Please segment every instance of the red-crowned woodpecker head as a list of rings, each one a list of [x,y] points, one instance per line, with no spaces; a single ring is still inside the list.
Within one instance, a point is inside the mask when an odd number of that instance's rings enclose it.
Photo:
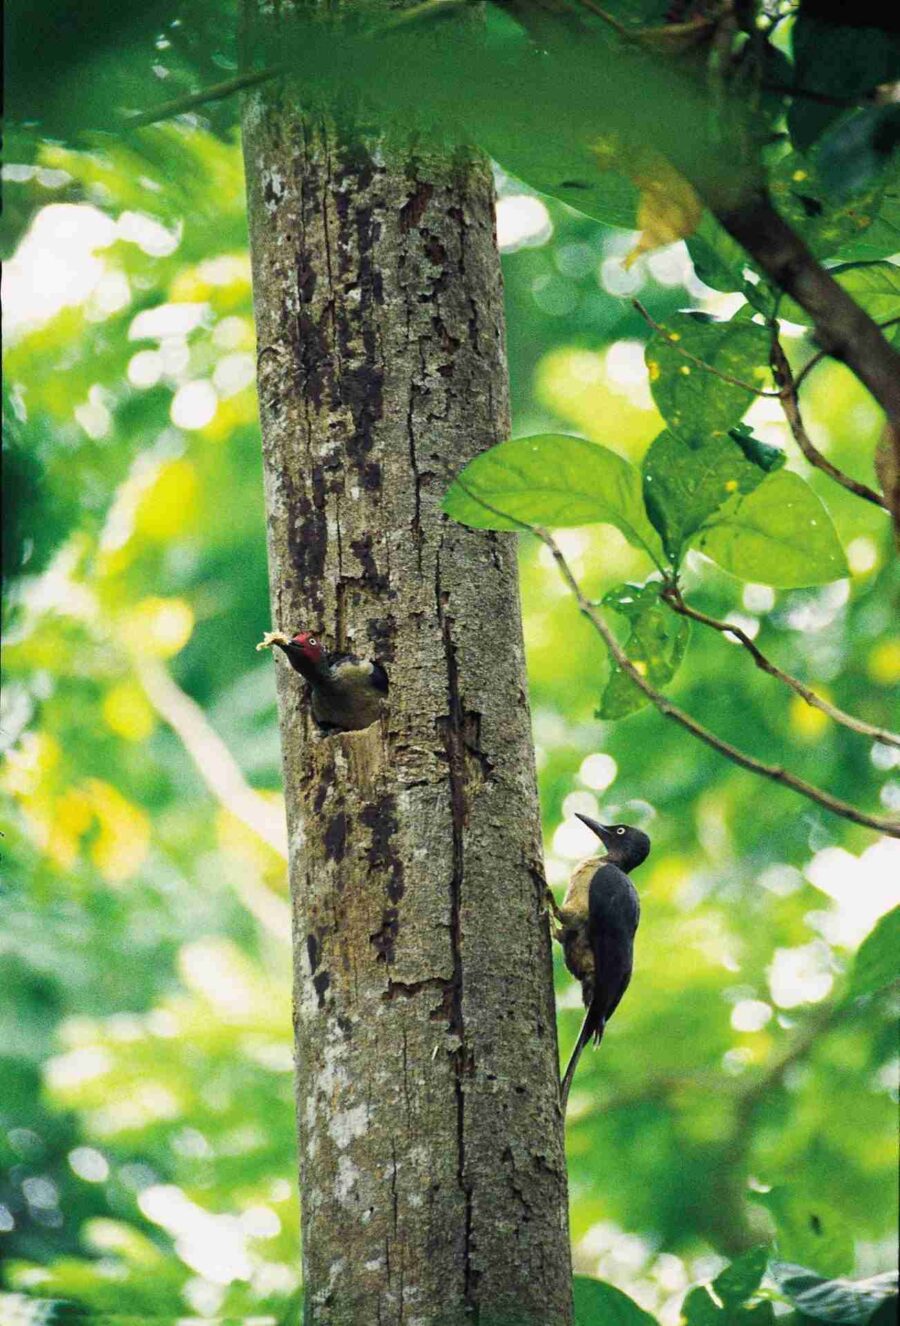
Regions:
[[[325,650],[313,633],[308,631],[302,631],[295,634],[289,644],[301,655],[314,665],[321,663],[325,656]]]

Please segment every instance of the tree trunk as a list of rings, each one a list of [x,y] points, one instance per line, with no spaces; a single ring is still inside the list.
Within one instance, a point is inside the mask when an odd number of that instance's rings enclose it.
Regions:
[[[320,736],[312,726],[299,676],[276,658],[293,899],[297,1095],[306,1321],[317,1326],[456,1326],[565,1326],[571,1318],[566,1176],[557,1089],[557,1043],[517,578],[515,536],[466,531],[441,515],[441,497],[462,463],[509,433],[501,287],[489,166],[481,160],[386,159],[296,111],[284,92],[266,87],[246,99],[244,134],[256,314],[273,624],[280,629],[314,628],[330,646],[380,658],[391,677],[387,718],[363,732]]]

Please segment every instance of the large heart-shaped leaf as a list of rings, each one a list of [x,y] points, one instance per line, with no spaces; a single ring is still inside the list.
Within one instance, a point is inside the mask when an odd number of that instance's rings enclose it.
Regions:
[[[830,582],[848,574],[846,559],[828,512],[810,487],[797,474],[782,470],[771,475],[754,490],[723,509],[722,516],[703,529],[695,542],[696,547],[730,573],[745,580],[786,588],[816,585]]]
[[[631,544],[645,550],[658,565],[661,557],[660,542],[645,513],[638,470],[615,452],[587,440],[563,434],[542,434],[505,441],[471,460],[451,486],[444,501],[444,511],[462,523],[477,528],[502,530],[519,529],[523,523],[554,527],[577,526],[603,522],[617,527]]]
[[[707,519],[736,494],[746,494],[758,486],[772,468],[784,463],[784,454],[766,447],[751,436],[711,435],[700,438],[679,437],[667,430],[655,440],[645,456],[642,467],[644,501],[651,520],[660,534],[668,556],[677,566],[685,544]]]
[[[688,314],[678,314],[666,320],[663,334],[656,334],[648,343],[645,354],[654,401],[672,432],[694,436],[723,433],[740,419],[755,398],[755,389],[763,388],[769,380],[768,362],[771,336],[766,329],[741,315],[728,322],[715,321]]]

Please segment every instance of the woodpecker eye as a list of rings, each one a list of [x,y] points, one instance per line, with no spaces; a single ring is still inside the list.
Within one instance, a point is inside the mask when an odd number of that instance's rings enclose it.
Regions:
[[[314,637],[309,637],[307,644],[310,646],[317,647],[317,642]]]
[[[626,832],[624,827],[618,827],[617,830],[617,834],[622,835]]]

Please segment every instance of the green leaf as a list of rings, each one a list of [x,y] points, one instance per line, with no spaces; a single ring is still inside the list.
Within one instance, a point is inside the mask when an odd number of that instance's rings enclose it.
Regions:
[[[758,1289],[766,1269],[769,1252],[768,1244],[761,1244],[734,1261],[713,1280],[712,1287],[719,1299],[727,1306],[743,1304]]]
[[[877,322],[881,323],[900,316],[900,266],[885,260],[869,263],[854,263],[832,268],[830,273],[848,294]],[[787,320],[803,325],[812,325],[811,316],[791,299],[785,296],[779,308],[779,314]]]
[[[900,108],[896,104],[862,107],[844,114],[824,136],[817,150],[817,161],[823,182],[836,199],[842,200],[869,187],[878,181],[888,164],[900,137]]]
[[[707,1286],[696,1286],[687,1292],[682,1307],[682,1320],[688,1326],[724,1326],[724,1314],[722,1310],[713,1298]]]
[[[861,234],[841,245],[838,255],[848,261],[863,260],[868,261],[890,257],[900,251],[900,153],[895,152],[881,173],[879,195],[872,212],[872,223]]]
[[[722,516],[702,530],[694,545],[729,573],[742,579],[784,588],[791,588],[828,583],[848,574],[846,560],[829,514],[811,488],[794,472],[782,470],[765,479],[761,485],[725,508]]]
[[[900,905],[881,918],[873,929],[863,941],[856,955],[850,978],[850,996],[855,997],[873,993],[900,979]]]
[[[661,553],[658,537],[646,518],[638,470],[615,452],[584,439],[561,434],[542,434],[503,442],[471,460],[451,486],[444,500],[443,510],[458,521],[475,528],[502,530],[518,529],[522,523],[558,527],[603,523],[617,527],[633,546],[642,548],[658,563]]]
[[[786,461],[786,454],[779,448],[765,443],[755,436],[748,425],[741,423],[729,430],[729,436],[738,444],[747,459],[767,474],[783,467]]]
[[[691,435],[723,433],[740,419],[755,398],[754,387],[763,387],[768,380],[770,334],[765,328],[744,318],[727,322],[709,321],[686,314],[677,314],[666,321],[664,334],[657,334],[647,343],[646,358],[654,401],[672,431]],[[749,389],[725,380],[710,369],[748,384]],[[688,358],[688,354],[708,365],[708,369]]]
[[[711,1286],[697,1286],[688,1291],[682,1306],[682,1321],[688,1326],[770,1326],[774,1316],[771,1301],[759,1302],[750,1307],[743,1306],[744,1299],[757,1288],[765,1267],[765,1248],[763,1248],[763,1267],[759,1274],[756,1285],[742,1298],[733,1296],[729,1299],[718,1293],[719,1281],[745,1262],[755,1257],[756,1250],[726,1268]],[[744,1283],[749,1283],[750,1271],[742,1269],[739,1273]],[[717,1291],[721,1305],[712,1294]]]
[[[667,431],[657,437],[646,454],[642,466],[644,500],[648,515],[661,536],[667,554],[676,566],[689,539],[712,514],[738,494],[748,494],[761,483],[773,466],[784,463],[784,454],[766,446],[744,431],[699,438],[679,437]]]
[[[813,1264],[829,1275],[840,1275],[852,1267],[854,1258],[854,1234],[839,1213],[826,1202],[796,1186],[780,1186],[763,1193],[757,1192],[750,1194],[752,1200],[765,1207],[773,1218],[776,1231],[776,1247],[779,1258],[804,1265]]]
[[[627,618],[630,624],[630,631],[624,646],[625,652],[646,679],[658,688],[672,679],[683,659],[690,637],[690,621],[673,613],[659,598],[660,583],[655,581],[642,586],[627,584],[608,592],[603,598],[603,606]],[[611,672],[596,715],[607,720],[622,718],[645,706],[649,701],[632,680],[612,659]]]
[[[859,240],[870,227],[880,205],[884,187],[883,180],[875,180],[868,188],[842,201],[835,199],[828,190],[815,163],[799,153],[790,153],[781,158],[770,174],[769,183],[773,200],[790,225],[799,231],[807,245],[817,257],[826,257]]]
[[[620,1290],[609,1284],[583,1276],[575,1276],[573,1280],[574,1326],[656,1326],[655,1319]]]
[[[806,148],[818,138],[824,128],[839,115],[841,102],[862,99],[878,85],[896,79],[900,70],[900,38],[870,23],[843,24],[839,21],[840,9],[821,17],[810,13],[802,5],[792,35],[796,85],[824,95],[822,101],[801,97],[795,99],[787,116],[792,140],[798,147]],[[830,97],[838,106],[827,104]]]
[[[746,251],[733,239],[712,214],[706,211],[697,230],[686,241],[696,274],[700,280],[713,289],[727,293],[746,292],[745,270],[752,265]]]
[[[790,1263],[772,1262],[770,1270],[782,1293],[805,1316],[817,1321],[839,1324],[843,1326],[865,1326],[880,1305],[897,1294],[897,1272],[891,1271],[863,1280],[856,1281],[843,1278],[828,1279],[800,1265]]]

